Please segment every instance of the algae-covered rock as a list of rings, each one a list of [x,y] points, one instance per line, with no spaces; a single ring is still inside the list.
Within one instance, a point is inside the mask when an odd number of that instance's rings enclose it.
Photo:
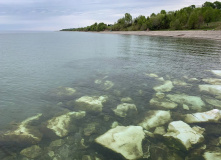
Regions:
[[[205,112],[200,113],[186,114],[184,120],[187,123],[208,123],[213,122],[217,123],[217,122],[221,121],[221,111],[217,109],[213,109],[213,110]]]
[[[174,80],[173,83],[175,86],[186,86],[191,85],[186,83],[186,82],[179,80]]]
[[[67,136],[71,128],[70,125],[73,125],[74,120],[80,119],[84,117],[85,117],[86,113],[83,111],[79,112],[70,112],[60,116],[52,118],[53,119],[48,120],[47,124],[47,128],[49,129],[57,135],[57,136],[62,137]]]
[[[16,143],[20,145],[25,144],[36,144],[41,141],[42,135],[39,131],[37,127],[36,126],[32,126],[31,123],[35,121],[38,121],[42,115],[43,114],[36,114],[38,115],[28,118],[20,123],[20,125],[18,125],[17,129],[13,130],[14,131],[9,131],[5,133],[0,136],[0,142],[5,142]]]
[[[126,158],[124,159],[133,160],[138,159],[142,157],[143,156],[142,143],[143,139],[145,138],[144,133],[142,127],[138,126],[130,126],[126,127],[122,126],[118,126],[117,128],[111,129],[99,137],[95,139],[95,142],[115,152],[120,154]]]
[[[172,90],[173,88],[174,87],[172,82],[170,81],[164,81],[166,82],[162,85],[157,86],[153,88],[156,92],[168,92]]]
[[[97,132],[96,128],[99,124],[95,122],[94,122],[87,124],[86,128],[84,128],[84,135],[86,136],[90,136],[92,134]]]
[[[170,146],[178,150],[182,150],[186,151],[190,149],[194,145],[200,143],[204,141],[204,138],[202,134],[202,130],[199,131],[201,132],[196,132],[200,129],[193,129],[187,124],[182,121],[174,121],[169,124],[167,133],[164,136],[164,137],[167,141]]]
[[[160,92],[157,92],[155,95],[157,98],[162,99],[165,97],[165,94]]]
[[[209,93],[213,95],[221,95],[221,85],[199,85],[199,88],[201,92],[205,92]]]
[[[119,105],[118,104],[117,108],[113,110],[115,114],[116,115],[122,117],[124,117],[134,115],[138,112],[137,111],[136,105],[127,103],[123,103]]]
[[[22,155],[28,158],[34,159],[35,158],[41,155],[42,151],[42,150],[38,145],[34,145],[32,146],[24,149],[19,153]]]
[[[201,111],[202,107],[206,105],[205,104],[200,97],[195,96],[191,96],[183,94],[176,94],[172,95],[170,94],[166,96],[170,99],[170,100],[180,104],[182,105],[184,104],[188,105],[190,109],[198,111]]]
[[[171,116],[170,111],[156,110],[152,110],[154,111],[149,111],[146,113],[144,119],[137,125],[141,126],[147,130],[151,129],[152,128],[160,126],[170,122],[171,120]]]
[[[103,107],[103,103],[105,103],[107,101],[108,97],[106,96],[99,96],[101,97],[95,96],[91,97],[87,96],[84,96],[80,98],[75,101],[76,102],[76,106],[74,106],[80,110],[87,111],[101,112]]]
[[[154,73],[149,73],[151,74],[145,73],[145,75],[151,78],[158,78],[158,75]]]
[[[175,103],[165,99],[162,100],[157,98],[154,98],[150,100],[150,105],[165,109],[173,109],[177,108],[178,105]]]

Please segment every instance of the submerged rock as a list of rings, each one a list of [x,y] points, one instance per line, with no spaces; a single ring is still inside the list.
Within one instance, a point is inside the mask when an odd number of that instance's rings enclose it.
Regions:
[[[117,128],[111,129],[99,137],[95,139],[95,142],[115,152],[120,154],[126,158],[124,159],[133,160],[138,159],[142,157],[143,156],[142,143],[143,139],[145,138],[143,129],[139,126],[130,126],[126,127],[122,126],[118,126]]]
[[[212,73],[218,76],[221,76],[221,70],[211,70]]]
[[[155,98],[154,98],[150,100],[150,105],[156,106],[157,107],[167,109],[173,109],[177,108],[178,105],[175,103],[167,100],[163,100]]]
[[[207,151],[203,154],[203,158],[206,160],[220,160],[221,158],[221,152],[219,151]]]
[[[121,102],[126,103],[132,103],[134,101],[129,97],[124,97],[126,98],[122,98],[121,101]]]
[[[138,125],[143,127],[144,129],[148,130],[152,128],[160,126],[170,122],[171,120],[171,116],[170,111],[157,110],[155,111],[149,111],[146,113],[144,118],[141,123],[138,124]]]
[[[171,91],[173,87],[174,87],[172,82],[170,81],[164,81],[166,82],[162,85],[157,86],[153,88],[156,92],[167,92]]]
[[[24,149],[19,153],[22,155],[28,158],[34,159],[35,158],[41,155],[42,151],[42,150],[38,145],[34,145],[32,146]]]
[[[203,92],[207,91],[206,92],[211,94],[214,95],[221,95],[221,85],[199,85],[199,88],[201,92],[205,91]]]
[[[86,136],[90,136],[92,134],[97,132],[96,128],[99,124],[95,122],[89,124],[85,127],[87,128],[84,128],[84,135]]]
[[[145,75],[151,78],[158,78],[158,75],[153,73],[147,74],[149,73],[145,73]]]
[[[122,117],[130,116],[136,114],[137,114],[137,110],[136,105],[127,103],[123,103],[119,105],[118,104],[117,108],[113,110],[115,114],[116,115]]]
[[[213,110],[205,112],[199,113],[190,114],[186,114],[185,117],[184,121],[187,123],[199,123],[214,122],[216,123],[220,121],[221,119],[221,111],[217,109],[213,109]]]
[[[206,98],[205,97],[205,101],[211,105],[216,107],[221,108],[221,101],[216,99]]]
[[[203,79],[204,82],[214,85],[221,85],[221,79],[209,78],[211,79]]]
[[[162,99],[165,97],[165,94],[160,92],[157,92],[155,95],[157,98]]]
[[[179,86],[186,86],[191,85],[186,83],[186,82],[179,80],[174,80],[173,83],[174,85]]]
[[[39,120],[42,115],[43,114],[36,114],[38,115],[25,119],[27,120],[22,121],[20,125],[18,125],[17,129],[13,130],[14,131],[9,131],[4,134],[0,136],[0,142],[14,142],[20,144],[18,145],[25,144],[36,144],[41,141],[42,135],[36,127],[32,126],[31,125],[32,122],[38,120]]]
[[[103,80],[107,78],[108,77],[104,77],[103,79],[98,79],[94,81],[94,83],[100,85],[101,88],[105,90],[107,90],[111,89],[114,85],[114,83],[113,82],[108,80],[105,81]]]
[[[188,105],[190,109],[194,110],[201,111],[202,107],[206,105],[205,104],[200,97],[194,96],[190,96],[183,94],[176,94],[172,95],[167,95],[168,98],[172,101],[173,101],[182,105],[184,104]]]
[[[182,121],[174,121],[169,124],[167,133],[164,136],[165,140],[166,139],[170,146],[176,149],[181,150],[187,151],[188,150],[194,145],[200,143],[204,141],[204,138],[200,129],[200,132],[197,132],[197,130],[192,129],[190,126]]]
[[[75,107],[79,109],[79,110],[88,111],[101,112],[103,107],[103,103],[105,103],[107,101],[108,97],[106,96],[99,96],[101,97],[95,96],[91,97],[87,96],[84,96],[80,98],[75,101],[77,106]]]
[[[57,88],[50,93],[49,96],[57,100],[60,100],[71,99],[75,96],[76,92],[77,91],[73,88],[67,87],[59,87]]]
[[[86,113],[83,111],[79,112],[70,112],[66,114],[56,117],[55,117],[51,119],[47,122],[47,128],[54,132],[57,136],[62,137],[67,136],[69,132],[71,129],[70,125],[73,125],[73,121],[85,117]]]

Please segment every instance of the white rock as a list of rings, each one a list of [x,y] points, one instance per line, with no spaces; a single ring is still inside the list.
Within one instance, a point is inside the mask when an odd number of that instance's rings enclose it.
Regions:
[[[221,70],[211,70],[212,73],[218,76],[221,76]]]
[[[118,105],[116,109],[113,110],[115,114],[116,115],[122,117],[126,117],[128,114],[133,115],[137,113],[137,110],[136,105],[127,103],[123,103],[119,105]]]
[[[215,151],[206,151],[203,155],[204,159],[207,160],[220,160],[221,158],[221,152]]]
[[[74,98],[72,97],[76,94],[76,90],[74,88],[66,87],[59,87],[57,88],[52,91],[51,91],[50,95],[52,98],[61,99],[67,99]]]
[[[103,104],[102,103],[106,102],[108,98],[107,96],[99,96],[101,97],[95,96],[91,97],[87,96],[84,96],[76,100],[76,106],[77,104],[76,108],[78,108],[80,110],[86,111],[90,111],[101,112],[103,107]]]
[[[156,79],[160,81],[165,81],[163,77],[161,77],[159,78]]]
[[[126,98],[122,98],[121,101],[121,102],[126,103],[132,103],[134,101],[129,97],[124,97]]]
[[[213,109],[213,110],[205,112],[199,113],[190,114],[186,114],[185,117],[184,121],[187,123],[198,123],[213,122],[219,122],[221,119],[221,111],[217,109]]]
[[[202,134],[197,132],[198,131],[193,130],[190,126],[182,121],[173,121],[175,122],[171,122],[168,127],[168,131],[164,136],[169,143],[169,145],[177,149],[184,150],[189,150],[195,144],[196,144],[200,143],[204,141],[204,138]]]
[[[142,142],[145,137],[145,134],[141,126],[130,126],[126,127],[122,126],[118,126],[117,128],[111,129],[99,137],[95,139],[95,142],[102,145],[103,146],[110,149],[115,152],[120,154],[126,158],[124,159],[133,160],[143,157],[142,145]]]
[[[200,92],[201,91],[205,91],[211,94],[216,95],[221,95],[221,85],[199,85]]]
[[[214,85],[221,85],[221,79],[210,78],[208,79],[203,79],[204,82]]]
[[[170,122],[171,120],[171,116],[170,111],[157,110],[155,111],[149,111],[147,112],[145,117],[144,118],[141,123],[137,124],[140,126],[141,126],[147,130],[151,129],[152,128],[160,126]]]
[[[36,114],[38,115],[25,119],[27,120],[22,121],[21,123],[16,130],[6,132],[6,133],[1,136],[0,141],[5,141],[21,143],[26,143],[35,144],[41,141],[42,135],[36,127],[30,126],[30,123],[36,120],[39,120],[42,115],[43,114]]]
[[[166,82],[162,85],[157,86],[153,88],[156,92],[167,92],[171,91],[174,86],[173,85],[171,81],[164,81]]]
[[[67,136],[69,132],[70,128],[70,124],[73,123],[73,120],[80,119],[84,117],[85,117],[86,113],[83,111],[79,112],[70,112],[66,114],[56,117],[53,118],[49,120],[47,124],[47,128],[53,131],[57,136],[62,137]]]
[[[161,108],[168,109],[173,109],[177,108],[178,105],[176,103],[166,100],[162,100],[155,98],[154,98],[150,100],[150,105],[156,106]]]
[[[205,104],[200,97],[194,96],[190,96],[183,94],[176,94],[172,95],[167,95],[168,98],[172,101],[173,101],[182,105],[184,104],[188,105],[190,109],[194,110],[201,111],[202,107],[206,105]]]

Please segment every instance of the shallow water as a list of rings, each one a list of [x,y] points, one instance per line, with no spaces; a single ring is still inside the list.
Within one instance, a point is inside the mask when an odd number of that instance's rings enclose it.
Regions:
[[[139,115],[146,111],[153,109],[148,103],[155,93],[153,87],[162,83],[155,79],[147,76],[146,74],[154,73],[166,80],[179,80],[186,81],[190,78],[198,78],[197,82],[188,82],[189,87],[175,86],[169,94],[182,93],[193,96],[203,96],[198,89],[198,85],[205,83],[201,81],[204,78],[216,78],[209,70],[221,69],[221,43],[208,40],[188,39],[161,37],[156,37],[125,35],[118,35],[91,33],[65,32],[38,32],[28,33],[16,32],[14,33],[0,33],[0,129],[2,134],[6,131],[15,128],[22,120],[42,112],[46,120],[67,110],[75,110],[65,105],[56,105],[60,102],[66,103],[69,99],[62,100],[54,98],[51,94],[59,86],[75,88],[77,95],[73,98],[76,99],[86,95],[91,96],[96,96],[107,95],[110,99],[104,107],[102,114],[89,114],[85,121],[79,122],[78,128],[77,132],[70,135],[75,138],[81,136],[82,130],[89,122],[93,121],[100,124],[99,131],[90,137],[85,137],[86,145],[91,145],[93,139],[110,129],[110,126],[113,121],[119,121],[123,126],[132,125],[137,125],[140,116],[129,118],[122,118],[115,116],[112,110],[120,103],[120,99],[126,97],[131,97],[138,110]],[[80,159],[81,156],[97,152],[96,147],[103,150],[97,146],[78,151],[76,148],[75,152],[78,153],[75,159]],[[2,157],[7,157],[11,151],[19,157],[20,148],[1,145],[7,152],[2,152]],[[95,81],[105,79],[114,83],[113,88],[107,89],[100,84],[96,84]],[[106,150],[99,152],[106,160],[108,156],[116,156]],[[40,143],[42,147],[47,146],[51,140],[46,137]],[[181,114],[195,112],[176,109],[173,112]],[[111,120],[102,121],[106,115]],[[202,110],[205,111],[214,107],[210,106]],[[176,113],[173,118],[177,120]]]

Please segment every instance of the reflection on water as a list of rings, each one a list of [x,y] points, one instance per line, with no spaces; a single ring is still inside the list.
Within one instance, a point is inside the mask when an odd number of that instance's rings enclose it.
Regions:
[[[56,33],[34,33],[0,34],[1,57],[0,62],[0,84],[0,114],[1,120],[0,159],[56,159],[129,159],[128,154],[136,157],[132,159],[202,159],[206,159],[208,155],[220,158],[221,133],[220,126],[220,116],[219,110],[221,105],[220,76],[210,70],[220,70],[220,50],[221,44],[214,41],[125,35],[110,35],[90,33]],[[116,141],[116,146],[112,148],[99,142],[98,137],[106,133],[112,128],[114,133],[117,126],[116,136],[110,141]],[[129,126],[142,126],[142,129],[136,128],[138,134],[145,134],[145,138],[141,139],[142,143],[133,142],[133,130]],[[201,117],[210,116],[209,120],[199,121],[201,114],[193,114],[205,112]],[[185,132],[178,129],[182,124]],[[173,132],[169,127],[173,125],[175,126]],[[120,143],[122,134],[124,141]],[[106,140],[112,138],[107,136]],[[185,141],[182,137],[186,137]]]

